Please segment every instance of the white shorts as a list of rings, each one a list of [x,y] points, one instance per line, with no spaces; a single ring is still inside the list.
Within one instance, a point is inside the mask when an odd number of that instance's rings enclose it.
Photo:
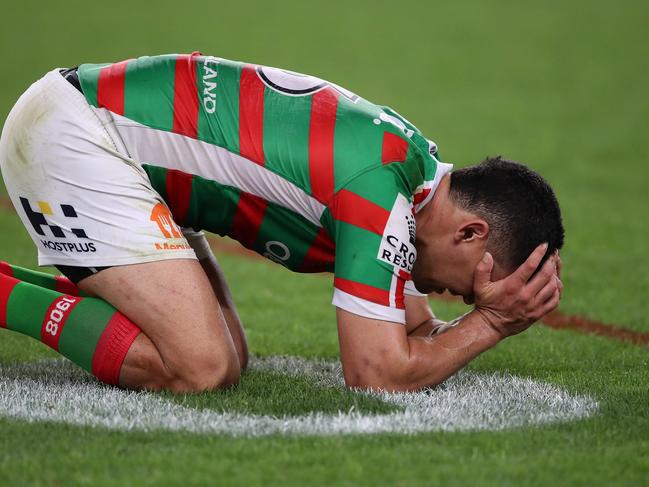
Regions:
[[[204,236],[195,232],[184,232],[177,226],[161,196],[154,190],[141,164],[129,157],[117,134],[111,132],[102,110],[96,110],[87,103],[83,95],[64,79],[57,69],[33,84],[19,99],[6,120],[0,140],[0,168],[11,199],[22,221],[37,247],[39,265],[56,265],[90,267],[105,267],[172,259],[196,259],[196,255],[186,236],[200,245],[204,245]]]

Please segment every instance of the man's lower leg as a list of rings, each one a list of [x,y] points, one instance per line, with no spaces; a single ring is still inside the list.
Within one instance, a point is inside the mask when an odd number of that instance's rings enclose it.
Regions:
[[[0,274],[8,275],[22,281],[30,283],[48,289],[54,290],[59,292],[76,296],[83,295],[75,284],[65,277],[61,276],[55,276],[42,272],[32,270],[13,265],[0,260]]]
[[[127,352],[140,331],[136,325],[107,302],[97,298],[81,297],[65,294],[17,279],[0,272],[0,326],[32,337],[46,344],[103,381],[110,384],[118,385],[120,370]]]

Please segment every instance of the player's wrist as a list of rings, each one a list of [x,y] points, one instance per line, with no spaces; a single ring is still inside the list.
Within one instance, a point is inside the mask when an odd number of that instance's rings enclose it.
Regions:
[[[498,341],[502,340],[510,335],[507,331],[506,322],[500,315],[487,308],[476,306],[473,311],[470,312],[468,316],[472,316],[481,323],[483,327],[492,337]]]

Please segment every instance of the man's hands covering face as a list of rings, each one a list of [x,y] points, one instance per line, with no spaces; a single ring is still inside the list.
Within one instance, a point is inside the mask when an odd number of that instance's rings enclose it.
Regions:
[[[504,279],[494,282],[490,279],[494,263],[492,254],[486,253],[475,269],[474,284],[475,308],[486,322],[504,337],[520,333],[558,306],[563,287],[560,277],[561,262],[557,252],[548,259],[537,274],[532,277],[547,249],[547,244],[542,244],[536,248],[524,263],[513,273]]]

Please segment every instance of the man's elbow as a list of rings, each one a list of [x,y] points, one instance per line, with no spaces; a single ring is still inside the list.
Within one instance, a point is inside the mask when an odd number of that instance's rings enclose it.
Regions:
[[[403,363],[394,363],[388,366],[383,365],[371,367],[368,363],[366,367],[353,371],[347,372],[344,375],[346,386],[353,389],[372,390],[379,390],[389,392],[406,392],[419,390],[423,388],[437,385],[442,382],[445,378],[425,378],[418,374],[408,362]]]

